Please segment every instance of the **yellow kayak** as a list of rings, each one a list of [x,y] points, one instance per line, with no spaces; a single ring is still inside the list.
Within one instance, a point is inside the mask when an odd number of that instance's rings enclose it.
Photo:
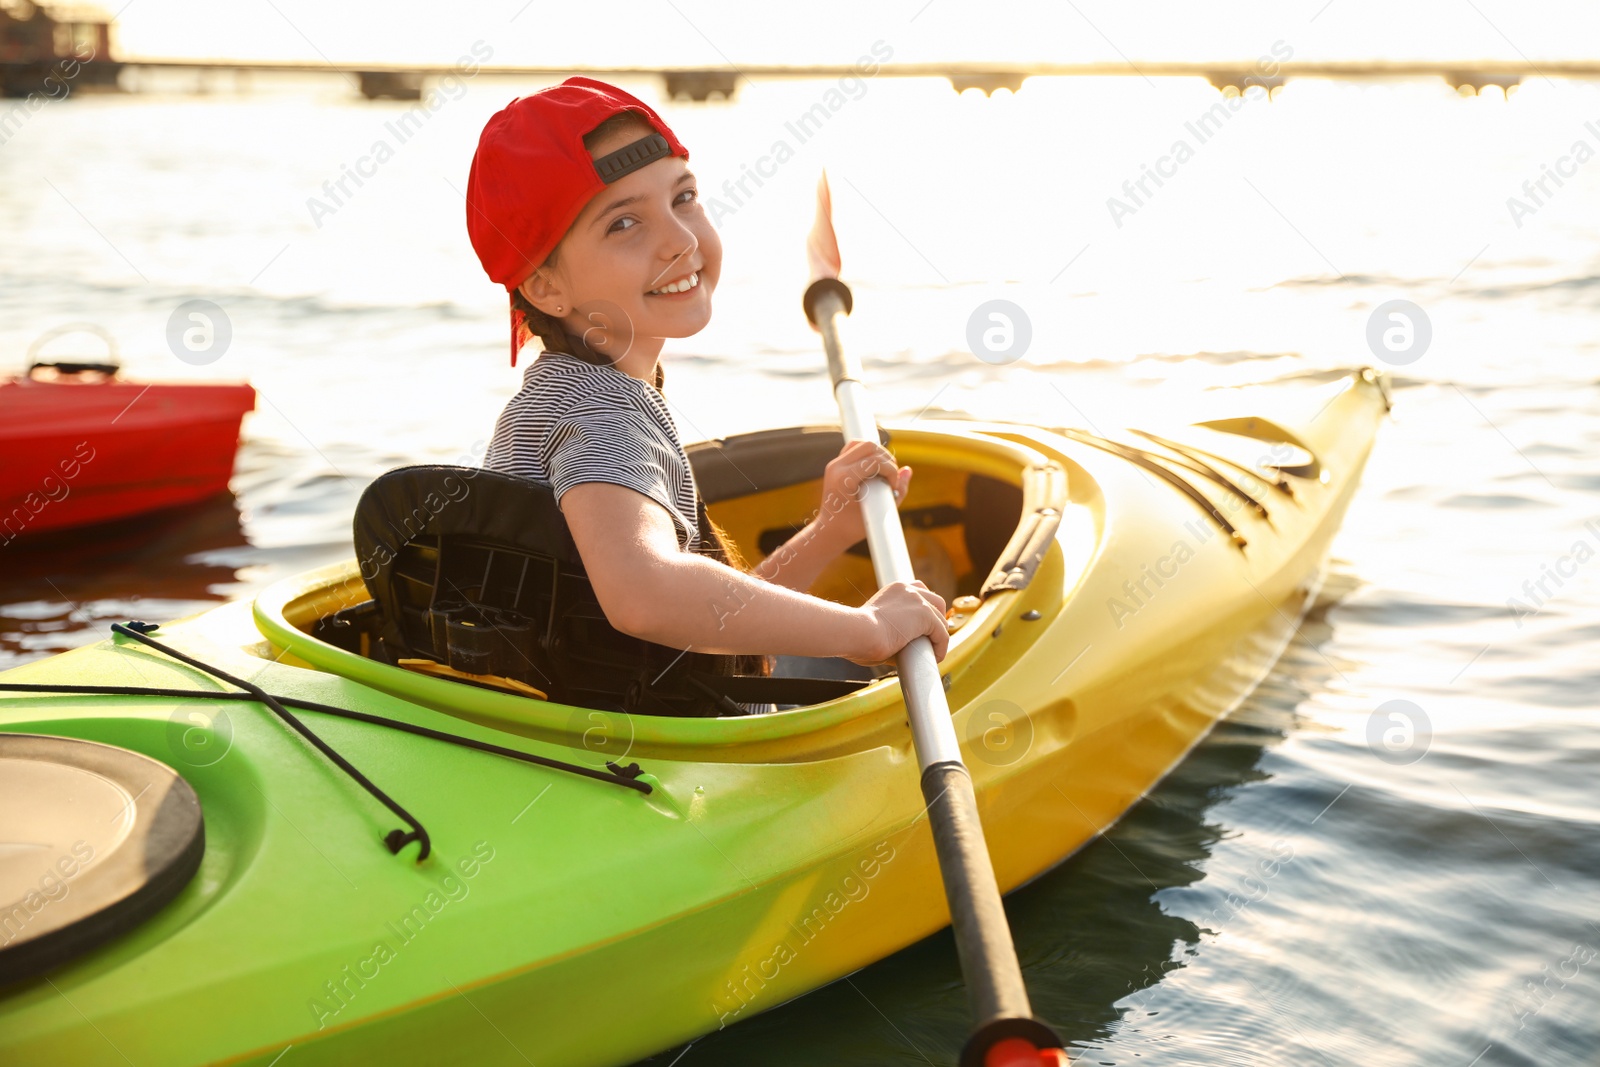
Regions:
[[[770,714],[717,717],[632,715],[553,702],[540,689],[494,673],[374,658],[372,634],[329,629],[370,598],[361,559],[352,558],[137,637],[132,633],[0,674],[0,733],[92,741],[144,755],[177,772],[204,814],[204,855],[167,903],[109,938],[0,986],[0,1062],[12,1065],[118,1061],[168,1064],[289,1063],[624,1064],[767,1010],[914,943],[949,923],[902,696],[893,674],[851,682],[839,696]],[[1069,857],[1149,791],[1268,672],[1309,606],[1389,402],[1381,376],[1364,369],[1319,387],[1243,389],[1203,423],[1111,431],[958,420],[885,424],[890,451],[917,472],[901,509],[916,573],[952,604],[950,649],[940,666],[1001,889],[1009,892]],[[687,449],[711,515],[755,561],[816,510],[822,464],[839,450],[838,429],[800,426],[699,443]],[[261,700],[200,697],[229,688],[208,669],[260,688],[427,828],[428,858],[390,834],[397,818]],[[811,592],[858,605],[876,588],[870,559],[852,551],[832,563]]]

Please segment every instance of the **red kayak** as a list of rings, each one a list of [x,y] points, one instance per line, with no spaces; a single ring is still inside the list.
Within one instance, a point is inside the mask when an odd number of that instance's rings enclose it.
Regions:
[[[255,390],[248,384],[142,383],[119,380],[115,364],[34,364],[25,376],[0,382],[0,544],[45,532],[114,520],[197,501],[226,490],[233,468],[242,416],[255,408]]]

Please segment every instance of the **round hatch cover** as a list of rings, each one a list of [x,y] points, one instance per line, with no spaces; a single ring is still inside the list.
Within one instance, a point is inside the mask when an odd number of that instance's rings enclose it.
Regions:
[[[71,738],[0,732],[0,951],[0,984],[38,974],[133,928],[177,895],[196,873],[204,850],[204,826],[198,797],[185,780],[165,764],[124,748]]]

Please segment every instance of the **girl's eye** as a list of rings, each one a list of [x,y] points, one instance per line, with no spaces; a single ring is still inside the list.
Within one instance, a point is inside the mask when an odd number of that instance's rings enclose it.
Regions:
[[[675,206],[687,203],[692,203],[698,201],[698,190],[692,187],[683,191],[675,202]],[[623,216],[615,220],[608,229],[607,233],[624,232],[634,227],[619,228],[619,224],[625,221],[631,222],[637,221],[628,216]],[[683,197],[691,197],[691,200],[684,200]]]

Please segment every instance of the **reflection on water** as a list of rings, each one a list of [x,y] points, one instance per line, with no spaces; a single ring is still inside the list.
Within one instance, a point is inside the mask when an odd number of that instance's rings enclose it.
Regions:
[[[131,520],[52,534],[47,539],[20,540],[5,549],[4,603],[0,603],[0,667],[36,657],[41,652],[109,637],[110,622],[146,617],[166,620],[202,610],[245,590],[239,573],[249,567],[248,543],[241,524],[239,506],[232,493],[222,493],[203,501]]]

